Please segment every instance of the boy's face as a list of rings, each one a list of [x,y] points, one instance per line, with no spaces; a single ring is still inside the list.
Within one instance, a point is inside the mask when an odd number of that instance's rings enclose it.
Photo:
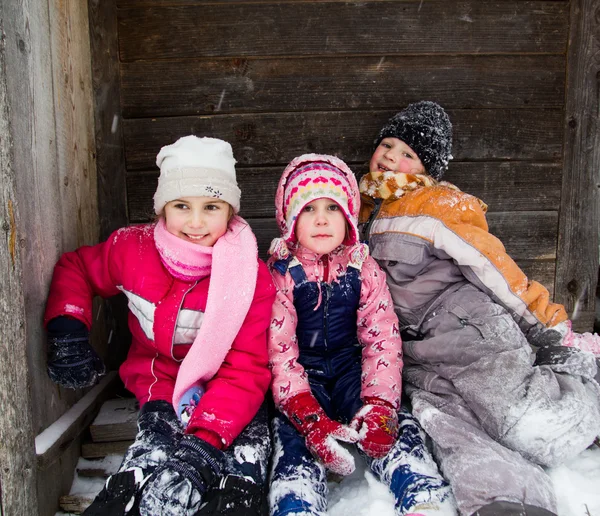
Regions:
[[[295,231],[298,242],[304,247],[320,255],[328,254],[342,244],[345,238],[347,225],[345,216],[338,204],[332,200],[327,198],[321,198],[308,203],[301,211],[296,222]]]
[[[230,204],[222,200],[210,197],[193,196],[191,197],[184,197],[171,201],[165,205],[164,212],[166,229],[172,234],[184,240],[211,248],[216,242],[227,230],[231,212]]]
[[[401,173],[422,174],[426,173],[425,169],[421,161],[417,155],[408,145],[398,138],[392,137],[386,137],[380,143],[374,152],[370,162],[370,171]]]

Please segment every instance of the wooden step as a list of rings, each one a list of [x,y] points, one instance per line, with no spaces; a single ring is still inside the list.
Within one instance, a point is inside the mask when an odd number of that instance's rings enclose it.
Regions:
[[[108,455],[124,455],[129,446],[133,443],[133,440],[127,440],[125,441],[101,442],[98,443],[94,442],[86,442],[82,444],[81,451],[81,457],[88,459],[102,458]]]
[[[102,406],[96,418],[90,426],[90,432],[93,442],[97,443],[121,441],[133,441],[137,432],[137,420],[139,409],[137,402],[134,398],[121,398],[106,401]]]

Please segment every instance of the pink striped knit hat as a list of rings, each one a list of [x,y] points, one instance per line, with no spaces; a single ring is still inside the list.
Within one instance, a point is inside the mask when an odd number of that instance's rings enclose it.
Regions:
[[[295,224],[298,216],[306,205],[316,199],[325,198],[331,199],[339,205],[347,220],[349,228],[348,236],[343,243],[347,245],[356,244],[359,240],[357,221],[360,204],[360,196],[356,179],[349,167],[340,159],[334,156],[317,154],[305,154],[292,160],[283,173],[278,185],[275,202],[276,206],[276,217],[283,240],[287,243],[296,243]]]

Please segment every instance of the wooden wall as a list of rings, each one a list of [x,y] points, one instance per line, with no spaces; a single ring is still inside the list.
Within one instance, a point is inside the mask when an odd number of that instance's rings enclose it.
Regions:
[[[278,175],[289,160],[304,152],[333,153],[347,161],[358,175],[365,171],[374,137],[387,118],[411,102],[424,99],[435,100],[446,108],[454,125],[454,159],[445,178],[488,202],[491,231],[503,240],[508,250],[528,274],[554,292],[557,269],[557,250],[564,172],[568,53],[580,54],[581,47],[569,48],[570,27],[595,9],[593,0],[529,1],[370,0],[355,2],[289,0],[285,1],[117,0],[121,97],[125,149],[128,215],[130,223],[149,221],[157,175],[154,159],[160,147],[186,134],[220,137],[231,142],[238,162],[238,180],[242,189],[242,215],[249,219],[258,235],[263,254],[275,233],[273,198]],[[586,243],[584,252],[590,256],[583,271],[573,272],[569,267],[559,279],[564,296],[556,295],[571,308],[585,285],[595,284],[598,247]],[[584,294],[582,326],[590,327],[593,316],[593,290]],[[594,195],[595,181],[589,167],[568,181],[583,181],[583,188]],[[575,209],[569,223],[577,227],[583,213]],[[587,97],[577,108],[589,110],[596,101]],[[569,294],[566,285],[577,274],[578,287]],[[579,66],[585,69],[591,55],[589,48]],[[573,255],[573,245],[568,244],[562,256]],[[597,241],[597,232],[586,230],[586,236]]]
[[[52,515],[57,511],[59,495],[69,490],[79,452],[77,433],[41,463],[36,455],[35,438],[61,416],[83,393],[58,388],[46,375],[46,344],[42,321],[52,270],[60,254],[84,244],[96,243],[99,239],[93,106],[87,3],[58,0],[39,2],[16,0],[0,3],[0,107],[0,167],[2,174],[1,216],[4,229],[2,246],[8,245],[10,262],[2,261],[2,323],[0,327],[0,414],[0,513],[8,515]]]

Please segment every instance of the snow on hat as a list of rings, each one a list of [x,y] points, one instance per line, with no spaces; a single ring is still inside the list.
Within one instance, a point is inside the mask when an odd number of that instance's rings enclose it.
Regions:
[[[175,143],[162,147],[156,158],[156,165],[161,169],[157,189],[154,196],[154,208],[156,213],[160,214],[167,203],[180,197],[201,196],[219,198],[231,205],[235,213],[239,212],[241,192],[236,181],[235,161],[230,144],[220,139],[205,137],[201,138],[191,135],[177,139]]]
[[[411,104],[388,120],[381,130],[374,142],[376,146],[386,137],[395,137],[406,143],[418,156],[425,167],[427,173],[435,179],[440,180],[447,169],[449,161],[453,158],[451,154],[452,146],[452,125],[447,114],[439,104],[431,101],[422,101]]]
[[[295,242],[295,224],[299,214],[306,205],[316,199],[325,198],[331,199],[339,205],[347,220],[349,228],[349,233],[343,244],[352,245],[358,242],[357,220],[360,202],[360,196],[355,176],[348,166],[340,159],[330,155],[306,154],[293,159],[283,172],[276,193],[276,216],[282,237],[287,242]]]

